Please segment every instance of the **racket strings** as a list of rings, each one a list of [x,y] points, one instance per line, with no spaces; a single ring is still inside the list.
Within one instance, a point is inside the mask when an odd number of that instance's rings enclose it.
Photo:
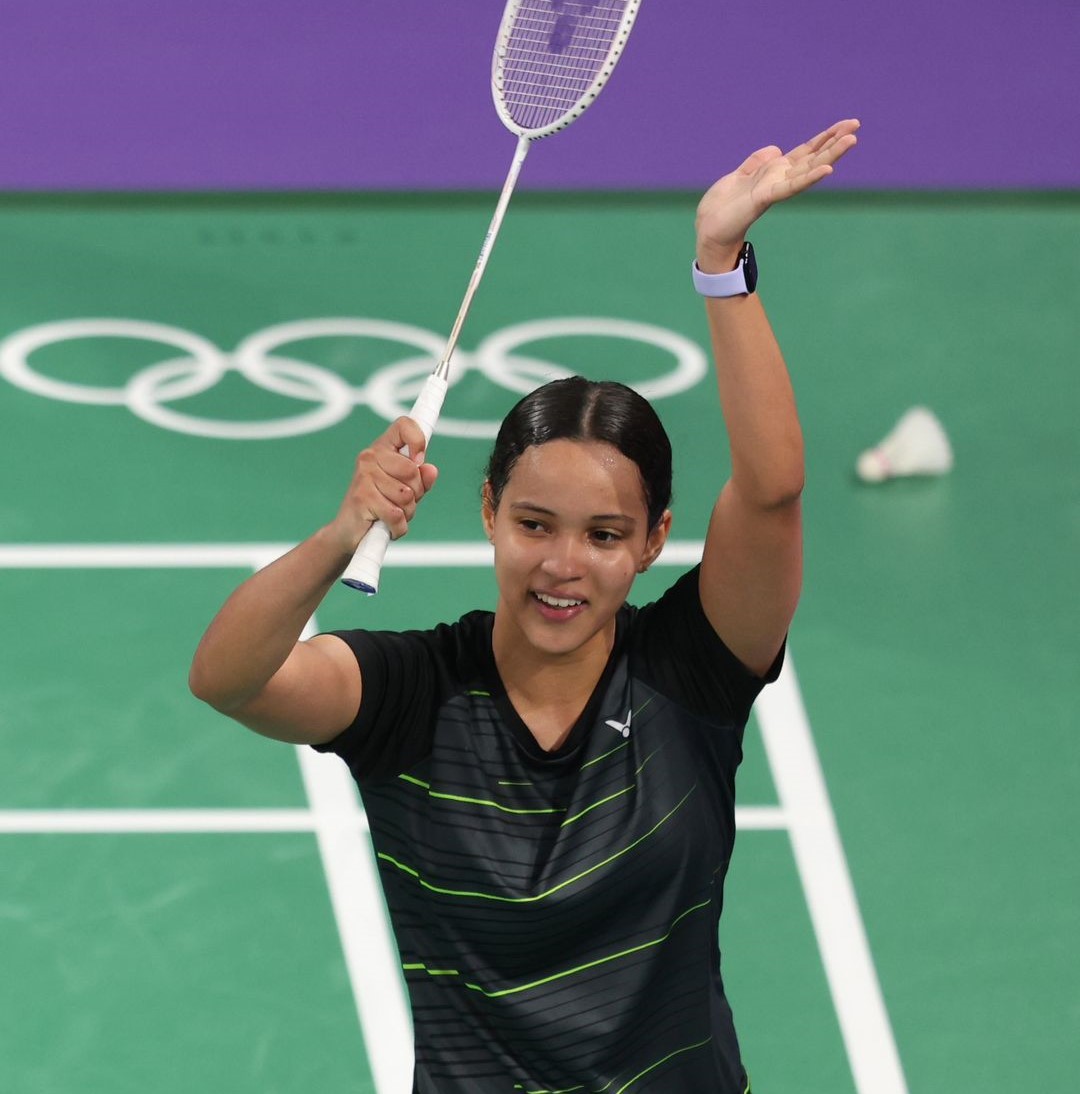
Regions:
[[[609,61],[623,22],[628,0],[524,0],[499,50],[496,86],[508,116],[523,129],[538,129],[555,123],[579,105]]]

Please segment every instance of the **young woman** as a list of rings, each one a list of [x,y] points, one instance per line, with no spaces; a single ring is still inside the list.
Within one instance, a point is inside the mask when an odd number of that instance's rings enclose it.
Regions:
[[[411,999],[416,1045],[415,1092],[453,1094],[576,1091],[746,1094],[749,1088],[721,978],[717,929],[734,832],[734,778],[751,703],[777,671],[801,586],[802,439],[787,371],[758,297],[747,229],[769,206],[813,186],[856,142],[857,121],[840,122],[784,156],[775,146],[760,150],[707,191],[698,208],[695,284],[704,295],[733,467],[711,515],[702,560],[654,603],[636,610],[625,603],[635,577],[657,559],[670,529],[671,446],[649,404],[622,385],[566,379],[523,398],[502,424],[483,489],[482,520],[495,549],[498,607],[422,632],[343,632],[297,641],[302,629],[376,518],[402,536],[436,475],[415,422],[401,418],[358,457],[354,479],[335,519],[235,592],[214,619],[195,654],[190,681],[193,693],[262,735],[334,752],[347,761],[362,793]]]

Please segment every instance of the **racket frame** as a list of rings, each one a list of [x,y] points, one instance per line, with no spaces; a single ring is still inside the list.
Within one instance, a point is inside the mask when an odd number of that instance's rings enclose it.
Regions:
[[[498,115],[507,129],[518,136],[517,146],[495,210],[442,356],[425,383],[409,415],[421,427],[426,441],[430,441],[450,383],[450,361],[456,348],[463,325],[484,272],[531,143],[567,127],[593,103],[610,77],[624,49],[642,0],[628,0],[607,54],[597,74],[578,100],[553,122],[530,130],[519,126],[510,115],[500,95],[505,58],[516,18],[524,0],[509,0],[504,11],[496,41],[492,65],[492,93]],[[344,585],[369,595],[377,594],[383,561],[392,537],[384,521],[375,521],[365,535],[340,579]]]
[[[640,8],[641,0],[629,0],[623,11],[618,28],[609,47],[607,55],[593,80],[576,102],[554,121],[543,126],[532,128],[522,127],[511,117],[502,94],[503,76],[510,38],[523,0],[508,0],[497,35],[492,65],[492,93],[497,113],[506,128],[520,137],[533,141],[544,138],[569,126],[593,103],[609,79],[625,47]]]

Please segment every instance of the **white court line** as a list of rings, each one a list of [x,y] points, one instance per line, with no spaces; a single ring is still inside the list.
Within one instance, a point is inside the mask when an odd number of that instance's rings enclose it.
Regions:
[[[319,753],[305,746],[297,746],[295,751],[312,812],[321,821],[316,828],[317,840],[353,993],[368,1060],[378,1094],[405,1094],[412,1089],[414,1051],[411,1022],[401,974],[398,950],[389,925],[363,807],[347,767],[338,757]],[[304,630],[304,638],[318,632],[314,616]]]
[[[347,833],[361,839],[368,831],[368,821],[358,801],[352,810],[334,812],[303,809],[177,809],[75,808],[55,810],[27,809],[0,810],[0,835],[51,834],[262,834],[323,831],[340,835]],[[786,815],[777,807],[749,807],[736,809],[736,825],[741,830],[781,830],[787,827]],[[302,764],[311,756],[320,759],[317,753],[299,750]],[[330,764],[345,770],[338,760],[330,760]],[[320,788],[323,780],[321,775],[315,785]]]
[[[286,553],[294,543],[265,543],[85,544],[0,544],[0,569],[135,568],[259,568]],[[407,543],[394,542],[387,557],[387,565],[398,567],[485,567],[491,565],[493,554],[489,544],[472,542]],[[700,560],[703,544],[699,541],[673,541],[666,545],[657,563],[663,565],[692,565]]]
[[[790,838],[858,1094],[907,1094],[907,1087],[814,741],[789,650],[780,679],[761,693],[754,708],[781,804],[789,820]]]
[[[411,1076],[411,1033],[394,943],[388,927],[362,808],[344,764],[306,749],[296,750],[312,810],[17,810],[0,812],[0,833],[61,832],[164,832],[315,831],[379,1094],[406,1094]],[[758,700],[755,710],[781,805],[736,808],[737,828],[788,830],[858,1094],[907,1094],[906,1084],[790,653],[782,676]],[[0,568],[260,568],[290,549],[290,543],[204,544],[42,544],[0,545]],[[394,566],[488,566],[492,560],[490,546],[476,543],[394,544],[386,562]],[[658,564],[691,565],[700,559],[702,543],[686,541],[667,544]]]
[[[737,806],[735,812],[736,831],[759,830],[782,830],[787,828],[789,824],[788,815],[784,809],[778,806]]]
[[[255,560],[279,557],[294,546],[288,543],[250,543],[78,544],[29,544],[0,544],[0,568],[24,569],[159,568],[255,568]]]
[[[73,808],[64,810],[41,810],[33,809],[0,811],[0,834],[66,834],[257,833],[314,832],[320,821],[309,809],[109,809]],[[354,828],[367,829],[366,816],[358,819],[349,818],[348,823]]]

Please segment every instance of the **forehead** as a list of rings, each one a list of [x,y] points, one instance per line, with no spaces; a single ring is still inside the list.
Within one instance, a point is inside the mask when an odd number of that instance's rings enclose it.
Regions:
[[[644,513],[646,504],[641,476],[637,465],[613,446],[602,442],[559,439],[532,446],[525,450],[515,464],[502,494],[501,504],[531,502],[555,511],[617,512],[636,517]]]

